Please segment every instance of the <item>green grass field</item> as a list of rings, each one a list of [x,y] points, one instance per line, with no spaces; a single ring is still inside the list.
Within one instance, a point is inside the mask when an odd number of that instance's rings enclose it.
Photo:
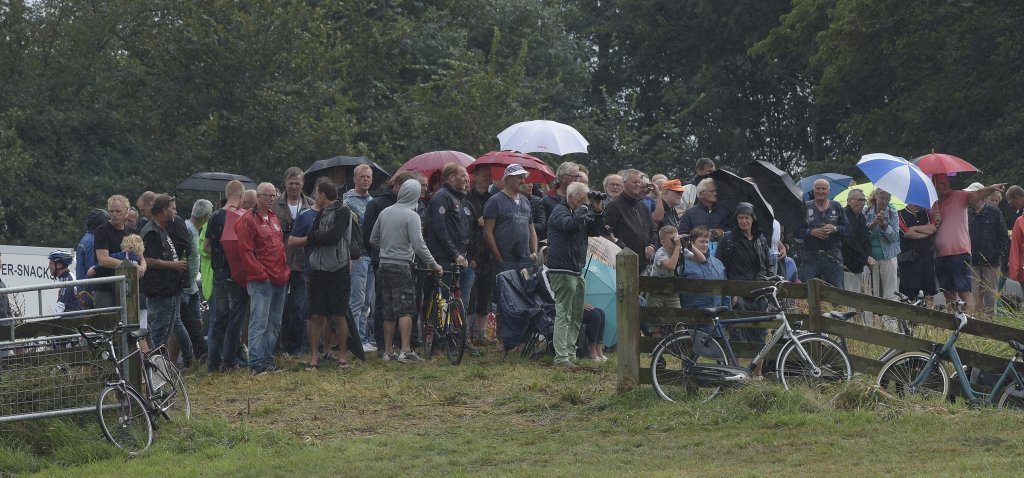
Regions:
[[[190,423],[165,425],[157,433],[153,447],[139,456],[128,457],[103,441],[92,416],[0,426],[0,470],[8,473],[45,476],[439,476],[449,475],[594,476],[748,476],[1007,475],[1024,471],[1024,416],[992,409],[969,411],[964,405],[932,401],[891,402],[879,396],[863,380],[823,393],[808,390],[789,392],[772,383],[757,383],[724,395],[707,404],[661,402],[647,386],[621,396],[614,391],[615,374],[612,362],[577,372],[560,371],[541,363],[500,358],[494,352],[484,357],[472,357],[456,368],[436,362],[412,366],[373,361],[344,370],[326,368],[316,373],[302,372],[297,362],[286,362],[291,371],[258,377],[243,373],[211,376],[199,371],[189,375],[195,418]]]

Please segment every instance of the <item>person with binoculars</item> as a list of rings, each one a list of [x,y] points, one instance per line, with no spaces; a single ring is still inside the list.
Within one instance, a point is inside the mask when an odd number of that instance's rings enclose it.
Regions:
[[[604,231],[604,202],[590,191],[586,184],[575,182],[566,187],[566,200],[553,208],[548,220],[548,247],[543,270],[543,276],[554,297],[556,313],[554,327],[555,366],[570,369],[577,367],[570,362],[570,357],[576,357],[576,345],[579,335],[584,306],[583,302],[586,285],[582,272],[585,265],[589,237],[597,237]]]

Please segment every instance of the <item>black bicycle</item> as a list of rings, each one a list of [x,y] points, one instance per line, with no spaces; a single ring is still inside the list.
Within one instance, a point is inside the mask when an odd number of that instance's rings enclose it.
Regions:
[[[432,292],[424,299],[422,332],[425,359],[431,359],[437,350],[442,347],[449,363],[457,366],[464,356],[468,335],[468,325],[460,287],[460,279],[464,267],[456,265],[452,270],[438,273],[428,269],[419,269],[428,272],[428,276],[433,282],[431,286]],[[443,278],[451,277],[450,286]]]
[[[148,330],[120,323],[111,331],[98,330],[87,324],[80,325],[77,330],[91,348],[99,354],[100,358],[112,363],[113,377],[100,392],[97,404],[97,418],[104,436],[117,447],[133,452],[146,449],[152,442],[156,420],[161,417],[167,420],[186,420],[191,417],[191,403],[179,371],[175,365],[166,359],[164,345],[150,350],[146,338],[149,334]],[[143,377],[146,387],[145,397],[126,380],[121,366],[133,356],[138,356],[143,368]],[[126,332],[136,345],[136,349],[123,358],[118,357],[115,337]]]

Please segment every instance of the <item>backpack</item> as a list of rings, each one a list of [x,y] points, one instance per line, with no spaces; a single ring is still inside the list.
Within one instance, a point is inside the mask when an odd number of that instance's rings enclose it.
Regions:
[[[363,234],[358,216],[352,211],[350,225],[346,239],[352,260],[359,260],[363,255],[367,255],[365,249],[363,241]]]

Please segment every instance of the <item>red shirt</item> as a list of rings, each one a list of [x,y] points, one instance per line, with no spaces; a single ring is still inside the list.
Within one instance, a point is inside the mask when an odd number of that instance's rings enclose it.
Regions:
[[[282,230],[277,216],[271,211],[266,211],[266,216],[262,216],[255,211],[247,212],[235,223],[235,230],[238,237],[238,249],[240,265],[243,269],[242,273],[231,275],[244,278],[240,285],[245,287],[251,282],[271,281],[272,285],[279,286],[287,285],[290,275],[290,269],[286,260]]]
[[[1016,219],[1012,230],[1010,250],[1008,260],[1008,269],[1010,278],[1019,282],[1024,281],[1024,215]]]

